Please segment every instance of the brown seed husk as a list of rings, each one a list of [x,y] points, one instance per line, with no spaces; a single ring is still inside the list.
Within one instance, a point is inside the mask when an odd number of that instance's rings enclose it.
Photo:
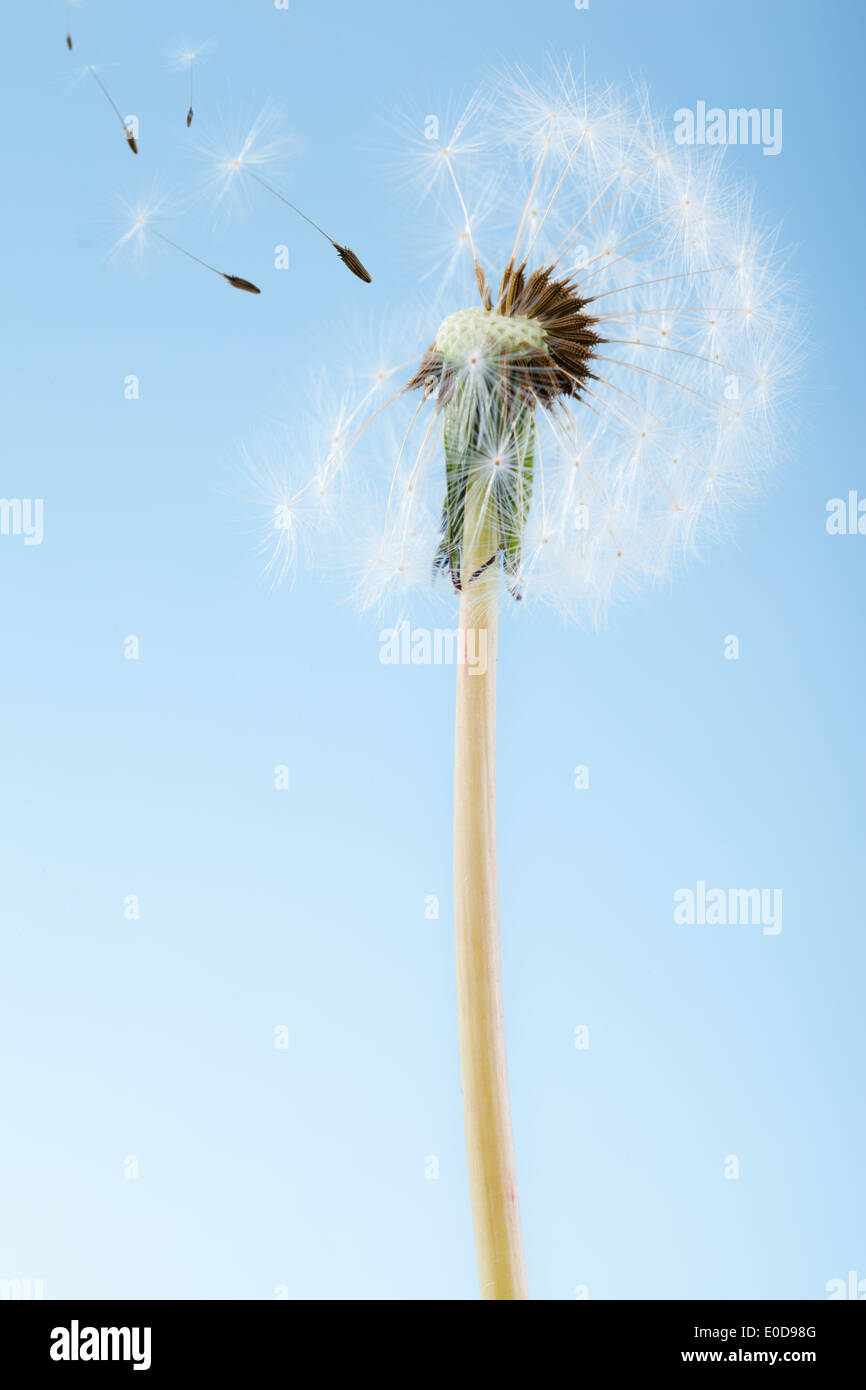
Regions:
[[[226,280],[234,287],[248,292],[254,294],[261,294],[260,290],[256,285],[249,281],[240,277],[233,275],[221,273]]]
[[[348,248],[333,243],[341,260],[350,270],[353,274],[366,283],[372,283],[372,278],[355,253]]]

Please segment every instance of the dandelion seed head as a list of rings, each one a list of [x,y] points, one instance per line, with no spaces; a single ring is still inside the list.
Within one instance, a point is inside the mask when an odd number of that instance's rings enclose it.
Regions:
[[[777,234],[755,218],[751,196],[726,175],[717,150],[678,147],[652,112],[647,94],[588,86],[567,63],[551,63],[539,77],[520,68],[499,72],[435,139],[413,135],[414,193],[431,197],[430,301],[415,341],[414,364],[374,385],[369,375],[318,460],[314,474],[340,493],[334,517],[356,531],[365,516],[357,595],[362,607],[406,602],[414,591],[443,593],[462,586],[466,519],[484,513],[492,554],[486,568],[521,605],[543,600],[587,622],[601,622],[610,603],[672,577],[760,489],[784,438],[800,352],[793,288]]]
[[[474,306],[451,314],[441,324],[434,341],[434,347],[447,361],[465,363],[474,357],[495,358],[501,355],[519,354],[525,349],[545,350],[546,340],[543,324],[528,315],[507,316],[481,306]]]

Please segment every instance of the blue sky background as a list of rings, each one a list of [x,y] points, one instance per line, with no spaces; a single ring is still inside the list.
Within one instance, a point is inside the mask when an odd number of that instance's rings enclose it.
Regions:
[[[2,495],[46,499],[43,545],[0,536],[3,778],[0,890],[0,1277],[43,1278],[48,1297],[194,1297],[447,1299],[477,1296],[459,1095],[449,883],[453,669],[380,665],[377,620],[358,620],[336,579],[269,593],[253,550],[249,513],[230,493],[239,446],[270,413],[290,418],[315,353],[417,293],[406,245],[418,214],[396,199],[379,151],[390,139],[382,121],[410,94],[422,114],[474,83],[490,60],[568,52],[599,80],[644,76],[661,111],[696,104],[784,108],[783,153],[728,152],[796,251],[811,340],[795,449],[766,499],[741,519],[736,538],[668,591],[616,611],[605,634],[583,634],[541,614],[505,625],[501,656],[500,809],[503,953],[513,1110],[531,1289],[538,1299],[682,1297],[824,1298],[827,1280],[866,1273],[863,1178],[863,573],[866,537],[826,535],[826,500],[866,488],[862,451],[862,7],[854,2],[597,0],[583,13],[568,0],[439,0],[435,3],[237,0],[90,1],[73,13],[74,52],[66,54],[63,4],[18,5],[6,16],[5,163]],[[351,279],[320,240],[274,202],[226,228],[198,203],[177,224],[178,240],[264,288],[253,301],[169,252],[141,275],[105,264],[115,196],[159,182],[170,193],[194,188],[183,77],[166,68],[165,50],[182,38],[217,40],[197,87],[195,137],[216,116],[275,102],[303,143],[291,183],[303,204],[370,262],[373,286]],[[673,891],[697,883],[783,888],[784,931],[673,925]],[[84,62],[98,62],[119,105],[142,120],[137,164],[93,82],[69,83]],[[290,245],[291,270],[273,270],[273,246]],[[140,895],[140,921],[124,920],[125,895]],[[590,790],[572,788],[577,763],[590,765]],[[273,789],[274,765],[290,767],[290,790]],[[123,660],[126,635],[140,637],[141,660]],[[739,635],[740,661],[724,660],[725,635]],[[127,374],[140,377],[140,400],[123,398]],[[590,1050],[574,1049],[575,1026],[590,1027]],[[439,920],[424,918],[426,895],[440,896]],[[140,1179],[124,1180],[125,1156],[138,1156]],[[730,1154],[740,1157],[740,1180],[723,1178]],[[289,1049],[274,1050],[275,1026],[288,1027]]]

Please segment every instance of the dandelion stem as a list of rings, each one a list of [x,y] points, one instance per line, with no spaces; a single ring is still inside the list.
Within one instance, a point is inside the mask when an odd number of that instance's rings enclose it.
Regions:
[[[460,624],[462,659],[458,665],[455,746],[455,812],[454,835],[455,925],[460,1052],[468,1169],[481,1294],[483,1300],[525,1300],[529,1298],[523,1253],[507,1077],[499,943],[495,800],[495,711],[497,618],[496,578],[485,567],[497,547],[482,505],[468,497],[464,530]],[[471,640],[476,664],[469,666],[467,645]]]

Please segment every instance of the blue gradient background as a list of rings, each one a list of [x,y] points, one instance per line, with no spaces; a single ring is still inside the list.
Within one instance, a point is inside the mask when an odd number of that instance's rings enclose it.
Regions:
[[[866,1270],[863,1175],[863,538],[826,535],[826,500],[866,486],[862,449],[862,6],[852,3],[595,0],[581,13],[568,0],[296,1],[92,3],[73,13],[75,53],[65,54],[63,5],[19,5],[5,19],[6,65],[2,495],[45,498],[44,544],[0,537],[2,693],[0,1276],[44,1278],[47,1296],[294,1298],[474,1299],[476,1288],[459,1095],[449,889],[453,670],[381,666],[377,623],[356,618],[337,579],[269,593],[252,550],[248,516],[225,488],[240,444],[269,412],[290,416],[311,356],[359,315],[370,320],[417,289],[406,245],[414,220],[382,167],[383,119],[409,92],[422,114],[473,83],[489,61],[565,50],[599,79],[646,78],[657,110],[708,104],[784,108],[783,154],[733,148],[728,156],[793,243],[813,339],[795,450],[766,500],[741,518],[737,544],[715,550],[674,588],[617,611],[604,635],[581,634],[542,614],[506,624],[501,657],[500,816],[504,970],[513,1107],[530,1280],[536,1298],[569,1299],[584,1284],[593,1298],[824,1298],[827,1280]],[[354,281],[313,234],[273,201],[226,229],[198,204],[176,226],[179,240],[264,286],[254,302],[168,252],[143,277],[104,265],[114,192],[192,188],[183,79],[165,67],[165,49],[184,35],[219,45],[199,76],[195,136],[214,113],[276,101],[305,143],[292,182],[300,201],[370,262],[373,287]],[[783,888],[785,929],[674,927],[671,895],[696,883]],[[85,61],[100,63],[121,107],[141,116],[141,152],[135,165],[98,91],[67,79]],[[277,242],[291,246],[291,271],[272,269]],[[591,789],[573,790],[576,763],[590,765]],[[123,660],[124,636],[140,636],[141,660]],[[140,895],[141,920],[124,920],[124,897]],[[123,399],[127,373],[141,378],[140,401]],[[728,633],[740,636],[740,661],[722,657]],[[272,787],[278,763],[290,766],[290,791]],[[440,919],[424,918],[425,895],[440,895]],[[578,1024],[590,1027],[590,1051],[573,1048]],[[273,1028],[288,1026],[289,1050],[274,1050]],[[138,1155],[140,1180],[123,1180],[128,1154]],[[730,1153],[742,1164],[738,1182],[722,1176]],[[424,1180],[426,1156],[439,1157],[439,1180]]]

